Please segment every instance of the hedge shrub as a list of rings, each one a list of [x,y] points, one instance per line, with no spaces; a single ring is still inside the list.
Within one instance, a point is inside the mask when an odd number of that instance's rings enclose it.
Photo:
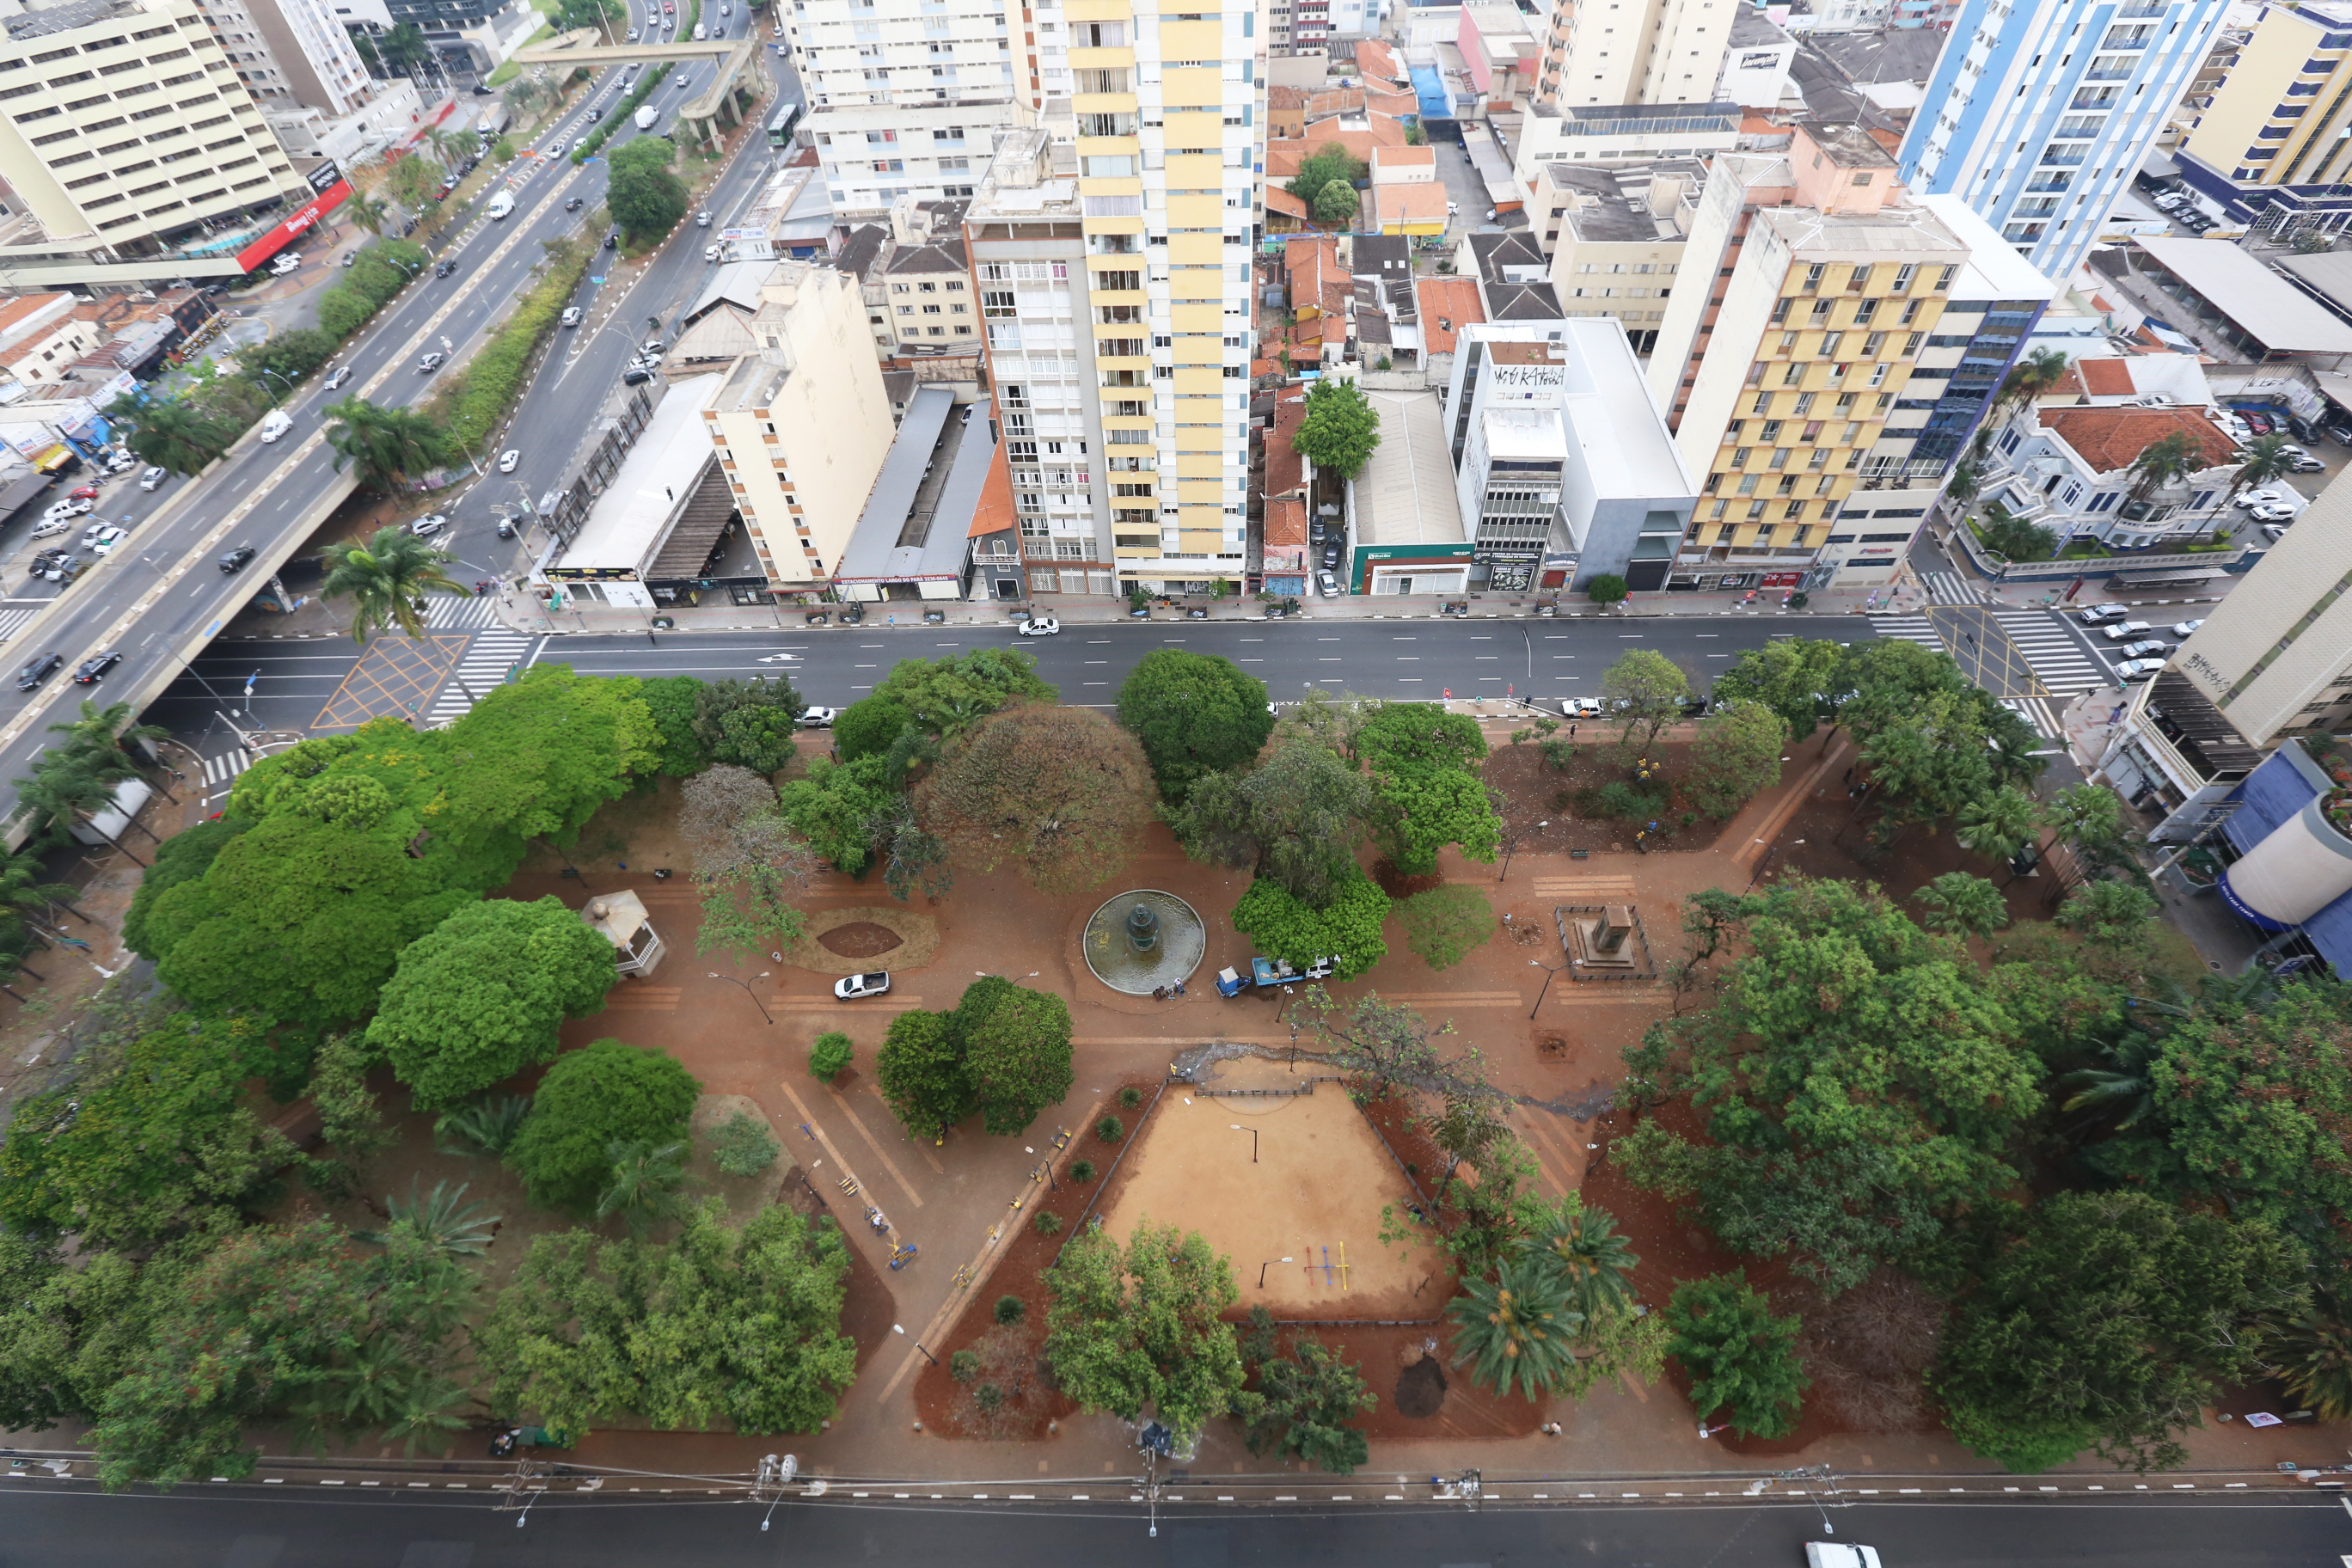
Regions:
[[[528,375],[532,354],[541,341],[552,331],[594,253],[573,245],[559,254],[547,275],[525,295],[492,339],[464,369],[459,385],[450,398],[446,429],[453,441],[466,449],[479,449],[488,441],[515,402]]]

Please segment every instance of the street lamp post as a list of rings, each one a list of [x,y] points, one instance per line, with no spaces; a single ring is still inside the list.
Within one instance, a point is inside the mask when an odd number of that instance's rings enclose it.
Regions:
[[[1558,966],[1544,965],[1538,960],[1528,960],[1530,966],[1545,969],[1547,976],[1535,1005],[1528,1015],[1531,1020],[1536,1016],[1548,994],[1549,987],[1554,976],[1577,964],[1579,961],[1571,959]]]
[[[715,980],[720,980],[736,984],[742,988],[759,1009],[767,1024],[772,1026],[774,1020],[752,988],[743,980],[712,972],[707,972],[707,977]],[[770,972],[760,972],[757,978],[768,978]]]
[[[1509,866],[1520,837],[1520,833],[1514,833],[1505,840],[1505,852],[1501,871],[1497,878],[1498,883],[1507,880]],[[1534,826],[1538,831],[1548,828],[1549,822],[1546,818]]]
[[[1757,868],[1751,875],[1750,881],[1743,891],[1751,890],[1766,869],[1773,854],[1780,846],[1769,843],[1763,856],[1759,858]],[[1801,838],[1792,841],[1791,847],[1803,845],[1806,841]]]
[[[1262,1262],[1259,1289],[1264,1289],[1266,1271],[1270,1267],[1272,1261],[1280,1261],[1286,1263],[1293,1262],[1293,1257],[1286,1256],[1277,1259]]]
[[[1229,1124],[1231,1130],[1249,1131],[1253,1139],[1253,1148],[1252,1163],[1258,1163],[1259,1141],[1258,1130],[1252,1128],[1245,1128],[1241,1124]]]

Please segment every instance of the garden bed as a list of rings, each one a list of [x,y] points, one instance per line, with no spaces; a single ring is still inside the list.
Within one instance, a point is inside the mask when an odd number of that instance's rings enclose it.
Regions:
[[[807,911],[802,939],[783,953],[786,963],[819,973],[847,975],[878,966],[893,971],[919,969],[929,963],[937,954],[940,938],[939,921],[930,915],[901,906],[876,905]]]
[[[1635,831],[1651,819],[1661,821],[1665,833],[1652,844],[1677,851],[1705,850],[1714,845],[1724,826],[1685,798],[1675,782],[1689,774],[1691,744],[1685,741],[1663,741],[1643,750],[1654,774],[1649,786],[1634,779],[1632,765],[1617,761],[1619,727],[1580,722],[1580,731],[1564,769],[1547,762],[1538,741],[1497,747],[1488,756],[1483,773],[1519,856],[1575,850],[1632,851]],[[1604,794],[1613,784],[1657,802],[1642,816],[1605,816],[1608,804],[1622,797]],[[1555,740],[1566,740],[1565,727]]]

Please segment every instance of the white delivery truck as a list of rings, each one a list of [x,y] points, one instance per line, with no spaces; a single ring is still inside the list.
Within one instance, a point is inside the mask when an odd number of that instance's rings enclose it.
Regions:
[[[273,443],[289,431],[292,426],[292,419],[281,409],[272,409],[260,423],[260,439],[265,443]]]
[[[658,120],[658,112],[654,107],[647,105],[639,109],[635,115],[635,124],[640,132],[651,131]]]
[[[501,190],[492,199],[486,210],[487,216],[493,220],[501,220],[514,209],[515,202],[511,192]]]

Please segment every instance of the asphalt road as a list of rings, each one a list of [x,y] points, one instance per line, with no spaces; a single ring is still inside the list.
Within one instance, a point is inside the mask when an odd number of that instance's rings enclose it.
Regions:
[[[250,440],[205,479],[173,479],[152,494],[123,479],[109,488],[96,515],[131,527],[132,535],[33,631],[9,642],[9,671],[54,650],[67,666],[29,696],[0,686],[0,782],[24,775],[47,740],[45,725],[72,717],[79,698],[104,700],[161,679],[192,637],[223,628],[263,583],[257,574],[223,574],[210,559],[230,545],[288,541],[316,498],[337,483],[332,454],[320,438],[321,406],[358,393],[385,405],[407,405],[430,394],[434,378],[412,368],[423,349],[463,348],[502,319],[543,254],[542,242],[573,232],[600,214],[606,168],[601,158],[576,167],[561,158],[518,184],[516,211],[501,223],[478,219],[434,258],[457,261],[458,272],[444,280],[427,271],[334,362],[354,371],[349,384],[330,393],[317,375],[285,405],[294,428],[274,446]],[[557,480],[580,431],[581,389],[603,393],[635,345],[618,333],[602,333],[583,353],[551,353],[514,427],[530,459],[516,476],[541,490]],[[702,287],[701,231],[688,225],[639,279],[625,310],[638,316],[672,313]],[[449,540],[458,555],[488,574],[514,562],[488,556],[496,542],[488,505],[467,494]],[[559,123],[541,129],[535,145],[575,140],[589,128],[588,106],[614,97],[615,70]],[[730,167],[716,200],[738,202],[774,164],[761,143]],[[70,684],[72,666],[104,649],[120,649],[124,660],[92,689]],[[29,602],[16,607],[18,626],[41,611]],[[739,8],[724,26],[739,32],[749,20]],[[0,783],[0,814],[13,805],[13,791]],[[673,104],[692,89],[663,85]],[[579,212],[562,210],[572,195],[583,198]],[[708,77],[707,64],[677,75]],[[608,146],[637,134],[628,126]]]
[[[1289,1512],[1162,1507],[1153,1538],[1139,1505],[1097,1505],[1080,1511],[998,1504],[784,1503],[762,1534],[754,1504],[542,1498],[522,1525],[481,1500],[383,1498],[197,1489],[166,1497],[104,1494],[46,1483],[11,1483],[0,1496],[0,1568],[112,1568],[165,1563],[193,1568],[675,1568],[676,1564],[888,1563],[1011,1568],[1065,1561],[1218,1568],[1235,1563],[1347,1563],[1352,1568],[1491,1568],[1520,1563],[1621,1568],[1801,1568],[1804,1542],[1823,1539],[1822,1516],[1810,1506],[1527,1506],[1467,1514],[1457,1505],[1403,1503]],[[1834,1509],[1834,1540],[1874,1545],[1886,1568],[2269,1568],[2330,1563],[2352,1547],[2352,1521],[2335,1498],[2251,1496],[2242,1502],[2213,1500],[1867,1505]]]
[[[1629,647],[1651,647],[1675,660],[1701,689],[1741,650],[1788,636],[1866,639],[1874,634],[1863,617],[1795,616],[1503,622],[1157,622],[1067,626],[1057,637],[1018,637],[1010,626],[888,626],[884,613],[861,626],[811,628],[790,620],[777,631],[558,636],[532,638],[520,661],[563,663],[584,674],[719,678],[785,674],[808,702],[838,707],[857,700],[901,658],[942,657],[993,646],[1020,647],[1068,702],[1108,706],[1133,665],[1148,652],[1168,647],[1225,656],[1265,681],[1276,700],[1297,700],[1307,687],[1394,698],[1533,696],[1538,701],[1599,694],[1601,675]],[[192,742],[209,729],[208,753],[231,743],[215,718],[224,708],[247,709],[242,692],[250,679],[259,728],[310,731],[360,660],[359,649],[339,640],[215,642],[144,716]]]

